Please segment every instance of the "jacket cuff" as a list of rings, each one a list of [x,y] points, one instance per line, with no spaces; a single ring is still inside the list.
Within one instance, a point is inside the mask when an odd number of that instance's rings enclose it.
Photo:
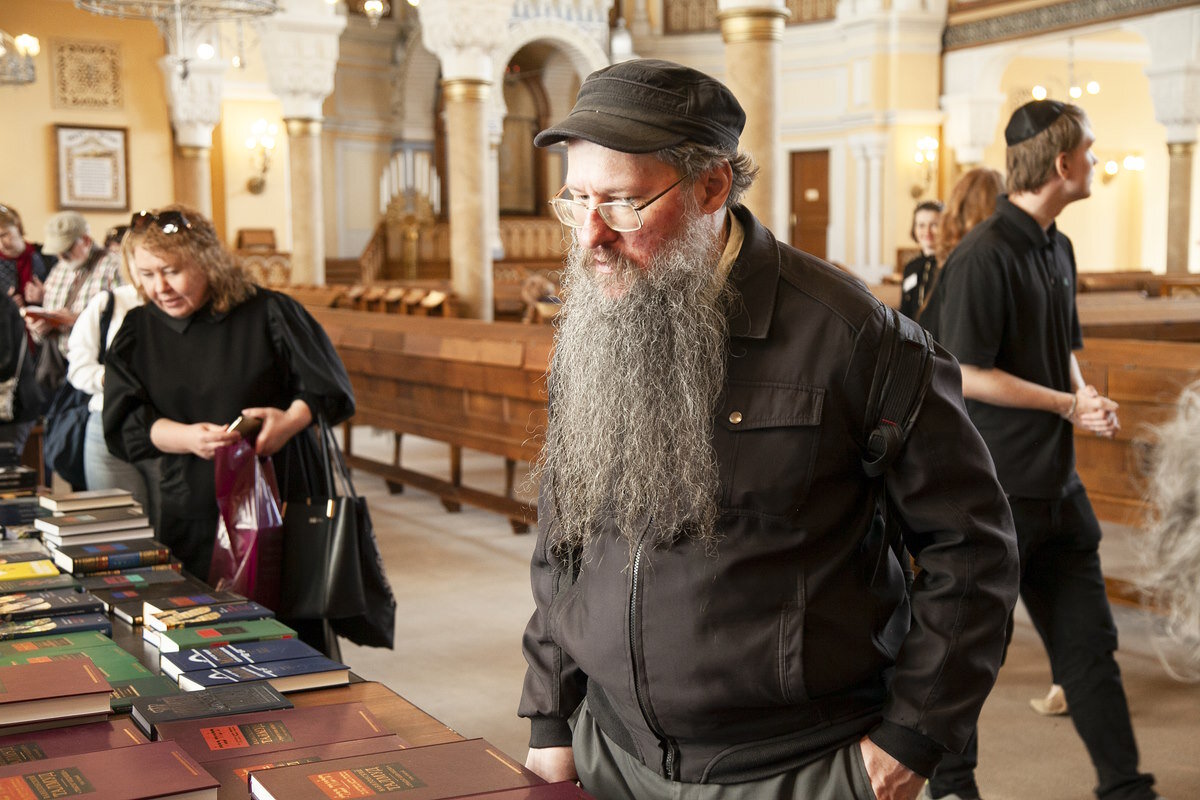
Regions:
[[[572,732],[567,719],[551,717],[530,717],[531,731],[529,748],[539,748],[572,746]]]
[[[921,776],[928,777],[932,775],[935,768],[946,752],[945,748],[929,738],[910,729],[885,720],[868,735],[871,741],[909,769]]]

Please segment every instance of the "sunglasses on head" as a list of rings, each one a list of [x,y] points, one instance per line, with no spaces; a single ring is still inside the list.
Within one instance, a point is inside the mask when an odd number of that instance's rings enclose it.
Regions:
[[[152,224],[165,234],[173,234],[192,228],[191,222],[179,211],[170,210],[156,213],[144,210],[133,214],[129,227],[132,232],[141,232],[145,230]]]

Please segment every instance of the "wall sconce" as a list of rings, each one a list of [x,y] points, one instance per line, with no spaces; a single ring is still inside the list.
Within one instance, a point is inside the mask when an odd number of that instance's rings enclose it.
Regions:
[[[918,139],[914,153],[914,161],[917,166],[918,174],[917,182],[910,187],[910,195],[915,199],[919,198],[929,191],[933,186],[938,156],[939,143],[936,138],[926,136]]]
[[[248,180],[246,186],[248,191],[252,194],[260,194],[264,191],[266,184],[265,178],[270,165],[271,156],[275,146],[278,129],[277,125],[267,123],[266,119],[259,119],[252,125],[251,134],[246,141],[246,148],[251,151],[251,161],[256,174],[252,175]]]
[[[36,37],[26,34],[21,34],[14,37],[0,29],[0,85],[19,85],[33,83],[36,77],[34,59],[40,52],[40,43]]]
[[[1130,154],[1125,156],[1120,163],[1115,159],[1108,159],[1104,161],[1100,176],[1102,184],[1106,185],[1116,178],[1122,169],[1128,172],[1142,172],[1145,168],[1145,159],[1139,155]]]

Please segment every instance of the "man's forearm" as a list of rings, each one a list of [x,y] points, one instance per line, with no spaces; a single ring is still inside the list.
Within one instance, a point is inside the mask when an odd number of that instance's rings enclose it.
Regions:
[[[1055,390],[1023,379],[997,368],[983,368],[961,364],[964,397],[993,405],[1045,411],[1064,416],[1069,413],[1074,403],[1074,393]]]

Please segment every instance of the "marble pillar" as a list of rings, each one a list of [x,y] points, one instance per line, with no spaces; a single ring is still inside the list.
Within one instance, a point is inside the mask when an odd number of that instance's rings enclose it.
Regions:
[[[201,146],[177,145],[175,156],[175,198],[176,202],[194,209],[211,219],[213,214],[212,201],[211,148]]]
[[[489,81],[467,78],[457,78],[442,81],[447,136],[449,216],[451,224],[451,241],[450,245],[452,285],[465,315],[473,318],[490,320],[494,317],[492,297],[492,261],[488,235],[490,228],[487,197],[489,153],[487,126],[487,102],[491,86]]]
[[[288,136],[288,147],[292,208],[292,245],[291,284],[324,284],[324,229],[321,163],[321,120],[285,117],[284,121]]]
[[[1188,273],[1189,253],[1191,242],[1190,228],[1194,142],[1168,142],[1169,164],[1166,269],[1167,273]]]
[[[747,118],[739,146],[751,155],[760,168],[757,178],[743,199],[744,204],[762,220],[775,230],[785,230],[776,211],[782,207],[776,201],[776,177],[783,175],[776,147],[780,88],[779,58],[784,25],[789,13],[781,0],[760,1],[748,5],[732,0],[720,0],[718,15],[722,37],[725,43],[726,83],[742,105]]]

